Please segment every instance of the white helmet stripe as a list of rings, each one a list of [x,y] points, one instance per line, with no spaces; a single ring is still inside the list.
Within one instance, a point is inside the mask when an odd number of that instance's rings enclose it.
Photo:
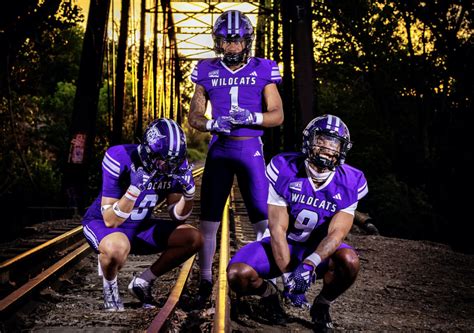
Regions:
[[[328,116],[327,129],[330,130],[334,127],[334,129],[337,133],[339,131],[340,123],[341,122],[340,118],[335,116],[329,115]]]
[[[169,136],[169,144],[170,142],[168,153],[172,156],[177,156],[177,151],[176,142],[180,141],[179,140],[179,136],[176,133],[176,126],[171,122],[167,119],[164,119],[165,122],[168,128]]]
[[[235,11],[235,32],[233,33],[237,34],[239,31],[240,25],[239,14],[241,14],[237,11]]]
[[[176,143],[175,148],[176,146],[175,152],[176,150],[175,156],[179,156],[180,152],[181,144],[181,138],[180,131],[179,127],[177,123],[173,121],[174,122],[171,122],[173,126],[175,133]]]
[[[232,13],[230,10],[228,13],[227,24],[228,34],[232,34]]]

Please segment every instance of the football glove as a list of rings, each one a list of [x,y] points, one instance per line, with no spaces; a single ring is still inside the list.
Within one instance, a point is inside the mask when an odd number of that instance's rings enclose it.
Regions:
[[[315,271],[313,266],[302,262],[290,275],[288,279],[288,283],[289,289],[292,293],[299,294],[303,293],[304,294],[309,287],[311,283],[316,280],[316,276]]]
[[[145,189],[148,184],[153,178],[157,171],[153,171],[153,172],[149,174],[145,171],[144,170],[142,166],[141,166],[137,168],[135,164],[131,164],[130,183],[132,185],[136,187],[141,191]]]
[[[284,273],[283,275],[283,279],[284,289],[282,294],[285,299],[289,301],[292,305],[296,307],[300,307],[309,308],[310,306],[309,302],[308,302],[304,293],[294,293],[290,291],[289,277],[292,273]]]
[[[183,196],[186,201],[191,200],[194,198],[195,192],[195,184],[194,179],[192,173],[193,167],[192,163],[191,165],[187,166],[187,168],[180,168],[176,174],[172,174],[172,178],[178,181],[178,183],[182,186],[183,190],[182,195],[183,193]]]
[[[232,119],[231,122],[235,125],[260,125],[263,119],[263,115],[257,116],[257,113],[249,111],[249,110],[238,107],[233,107],[229,112],[230,115]]]
[[[230,134],[231,128],[232,130],[233,125],[231,121],[232,118],[228,116],[220,116],[220,117],[208,121],[207,125],[206,123],[206,128],[211,132],[226,134]]]

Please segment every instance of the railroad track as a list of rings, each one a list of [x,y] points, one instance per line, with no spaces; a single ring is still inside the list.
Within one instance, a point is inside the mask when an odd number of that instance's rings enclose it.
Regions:
[[[83,239],[81,226],[58,236],[56,240],[48,240],[49,244],[58,243],[67,244],[78,235],[82,239],[65,249],[60,250],[44,243],[37,246],[39,252],[29,250],[9,260],[14,262],[31,261],[30,255],[37,256],[42,252],[47,256],[54,252],[63,254],[55,258],[56,262],[3,298],[0,302],[0,312],[3,318],[12,314],[24,300],[44,286],[55,277],[67,270],[84,258],[82,264],[93,277],[75,277],[80,281],[87,286],[75,286],[74,295],[78,293],[91,294],[79,302],[90,310],[87,316],[90,324],[81,319],[75,319],[78,314],[71,310],[60,312],[54,303],[49,311],[53,312],[52,317],[62,316],[69,325],[73,325],[77,320],[77,325],[85,325],[90,328],[107,322],[106,318],[114,318],[109,325],[117,325],[123,329],[142,330],[149,332],[169,331],[187,331],[187,328],[180,327],[179,317],[185,314],[191,316],[195,311],[184,310],[183,302],[192,299],[197,289],[199,277],[196,256],[192,257],[179,268],[174,270],[161,278],[155,283],[156,296],[160,305],[157,309],[146,312],[142,309],[136,309],[136,303],[124,301],[129,310],[117,318],[118,314],[106,313],[100,310],[101,304],[101,281],[94,275],[97,259]],[[218,238],[218,252],[215,257],[214,267],[215,281],[210,308],[201,311],[198,320],[201,324],[201,331],[227,332],[235,325],[230,317],[233,300],[227,284],[226,269],[228,261],[238,248],[254,240],[255,235],[247,216],[244,203],[235,183],[225,209]],[[139,256],[130,256],[129,261],[118,277],[125,279],[126,274],[147,267],[156,257],[152,257],[149,262],[138,261]],[[198,221],[199,211],[199,194],[196,199],[195,208],[191,220]],[[5,270],[2,274],[12,285],[13,271]],[[163,207],[157,207],[156,214],[166,216],[168,211]],[[195,175],[199,192],[201,169],[196,170]],[[74,300],[69,300],[65,307],[75,308],[81,304],[73,304]],[[78,297],[68,294],[65,299]],[[83,270],[76,270],[77,274],[82,274]],[[126,286],[124,282],[120,281],[122,288]],[[0,267],[7,262],[5,260]],[[197,331],[195,326],[192,330]]]

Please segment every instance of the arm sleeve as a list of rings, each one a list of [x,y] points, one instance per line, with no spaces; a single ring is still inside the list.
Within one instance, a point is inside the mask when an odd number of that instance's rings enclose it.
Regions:
[[[277,84],[277,85],[281,83],[282,79],[279,68],[276,62],[271,60],[270,63],[271,72],[270,75],[270,82],[273,83]]]
[[[102,163],[102,195],[108,197],[116,198],[120,198],[123,194],[120,185],[120,181],[119,181],[121,174],[125,171],[126,167],[122,156],[124,151],[119,146],[115,146],[108,149],[105,154]]]
[[[355,213],[354,213],[358,205],[358,202],[357,202],[355,203],[350,206],[340,210],[340,211],[345,212],[352,215],[353,217]]]
[[[192,82],[195,83],[199,83],[199,75],[198,69],[199,71],[199,66],[200,62],[198,62],[194,68],[192,72],[190,77]]]
[[[278,206],[288,206],[288,204],[285,199],[278,194],[274,188],[270,183],[269,188],[269,192],[268,196],[267,203],[270,204]]]

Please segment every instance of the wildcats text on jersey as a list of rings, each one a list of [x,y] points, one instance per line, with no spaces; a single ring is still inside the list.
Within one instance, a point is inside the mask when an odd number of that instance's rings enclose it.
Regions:
[[[337,206],[335,203],[329,201],[323,200],[321,200],[312,196],[307,196],[303,194],[297,193],[292,193],[291,196],[291,201],[297,203],[306,204],[304,205],[312,206],[319,209],[324,209],[331,212],[336,212]]]
[[[163,190],[170,189],[172,186],[172,182],[170,181],[161,181],[159,182],[154,182],[152,183],[150,182],[147,187],[147,190]]]
[[[239,85],[256,85],[256,78],[254,77],[237,77],[235,78],[221,78],[211,79],[211,82],[213,87],[218,86],[227,86],[234,85],[232,86]]]

